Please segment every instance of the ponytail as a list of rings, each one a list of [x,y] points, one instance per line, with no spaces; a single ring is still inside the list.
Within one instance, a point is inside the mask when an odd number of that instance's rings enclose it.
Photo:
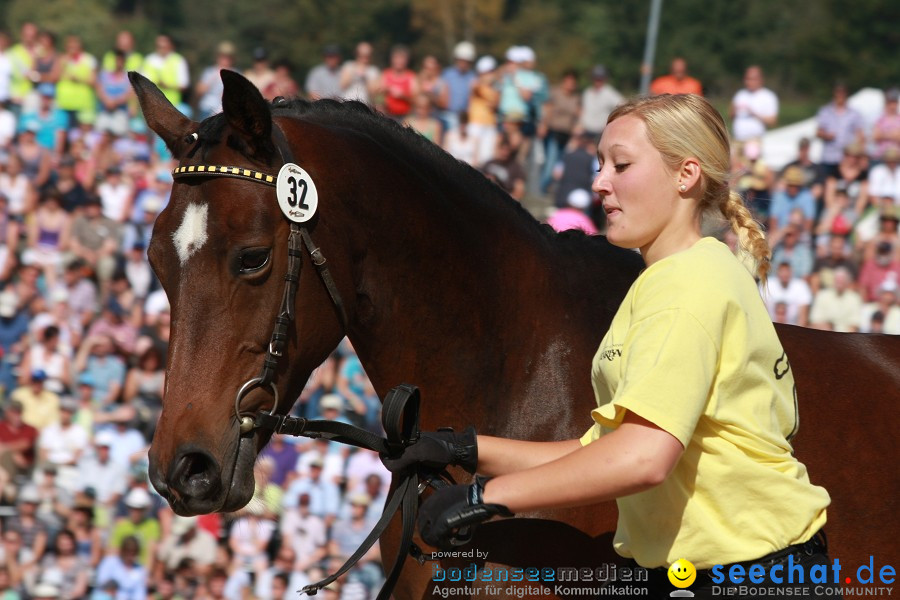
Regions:
[[[726,200],[718,204],[722,214],[730,224],[732,229],[738,236],[741,253],[752,260],[756,276],[764,283],[770,267],[770,248],[760,224],[755,220],[737,192],[730,190]]]

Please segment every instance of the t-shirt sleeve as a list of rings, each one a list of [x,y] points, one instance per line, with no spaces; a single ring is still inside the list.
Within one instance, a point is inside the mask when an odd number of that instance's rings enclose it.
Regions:
[[[649,421],[676,437],[682,445],[686,447],[706,406],[717,368],[719,345],[691,313],[683,309],[668,309],[653,314],[635,323],[630,327],[622,347],[622,379],[611,402],[592,411],[594,418],[600,425],[616,429],[628,410]]]

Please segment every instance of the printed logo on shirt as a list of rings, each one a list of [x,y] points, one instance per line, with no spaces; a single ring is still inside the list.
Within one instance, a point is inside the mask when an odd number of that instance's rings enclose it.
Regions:
[[[602,350],[600,355],[601,359],[612,361],[616,359],[621,357],[622,353],[622,344],[615,344]]]

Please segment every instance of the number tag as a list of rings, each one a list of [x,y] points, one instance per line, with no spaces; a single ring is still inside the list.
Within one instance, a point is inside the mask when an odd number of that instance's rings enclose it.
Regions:
[[[276,188],[277,197],[280,208],[287,218],[294,222],[301,223],[309,221],[315,214],[318,204],[318,196],[316,187],[311,177],[304,169],[293,163],[286,163],[281,168],[277,177]]]

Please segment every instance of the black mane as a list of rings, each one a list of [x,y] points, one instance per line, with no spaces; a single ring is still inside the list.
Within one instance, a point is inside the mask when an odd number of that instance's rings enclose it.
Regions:
[[[588,236],[580,231],[555,232],[549,225],[539,223],[523,206],[471,165],[458,160],[411,128],[387,117],[362,102],[325,99],[313,101],[296,98],[291,100],[278,99],[270,105],[273,117],[284,116],[308,121],[326,127],[343,127],[360,133],[378,141],[404,157],[407,162],[415,166],[417,172],[440,174],[444,177],[449,177],[462,189],[482,203],[490,202],[505,208],[524,224],[530,224],[542,238],[565,246],[566,251],[584,247],[585,243],[603,236]],[[200,126],[199,135],[202,146],[211,147],[221,142],[226,126],[224,115],[218,114],[204,120]]]

